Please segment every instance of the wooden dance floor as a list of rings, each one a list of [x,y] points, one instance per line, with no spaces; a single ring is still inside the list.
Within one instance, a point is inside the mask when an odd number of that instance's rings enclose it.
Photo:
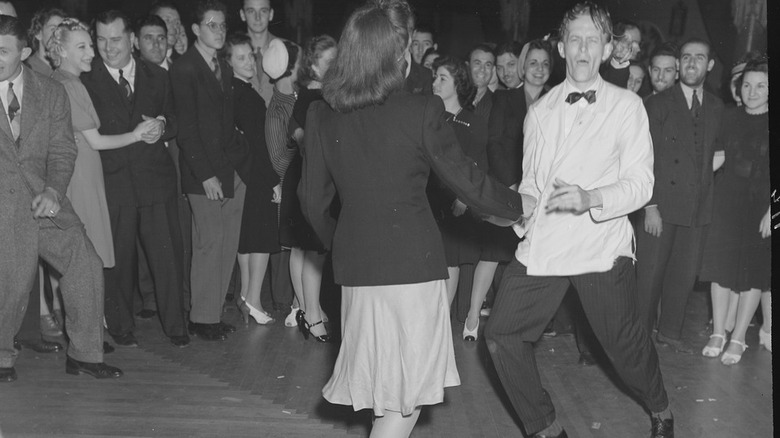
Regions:
[[[0,437],[83,436],[174,437],[367,437],[371,414],[329,404],[319,395],[337,355],[338,346],[318,344],[282,324],[283,314],[273,326],[243,325],[232,305],[223,318],[239,328],[226,342],[205,342],[195,338],[189,348],[177,349],[162,335],[158,320],[138,321],[137,334],[141,347],[132,349],[117,348],[105,361],[122,368],[126,375],[119,380],[100,381],[87,376],[65,375],[65,353],[38,354],[29,349],[22,350],[16,367],[19,381],[0,384]],[[747,342],[750,346],[739,365],[726,368],[718,360],[674,353],[667,348],[659,348],[663,374],[676,420],[676,437],[736,438],[773,437],[772,362],[770,353],[757,347],[757,326],[749,329]],[[573,438],[605,437],[628,438],[649,436],[649,415],[617,385],[608,367],[578,367],[578,355],[572,335],[544,339],[536,345],[541,376],[557,405],[559,419]],[[461,342],[462,323],[453,323],[455,353],[463,385],[446,390],[445,403],[424,410],[413,437],[523,437],[494,372],[483,338],[477,343]],[[699,349],[706,341],[707,305],[705,291],[692,294],[684,339]],[[36,337],[37,305],[35,318],[28,317],[20,338]]]

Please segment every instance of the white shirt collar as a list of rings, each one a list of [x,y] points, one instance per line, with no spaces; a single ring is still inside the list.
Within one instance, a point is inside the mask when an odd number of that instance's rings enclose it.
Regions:
[[[121,68],[123,77],[128,81],[133,92],[135,87],[134,83],[136,67],[136,63],[132,55],[129,62],[125,67]],[[116,82],[119,83],[119,69],[114,69],[104,62],[104,64],[109,73]]]
[[[13,89],[18,101],[20,105],[20,113],[23,102],[24,84],[23,78],[25,65],[21,64],[21,68],[20,72],[13,80],[9,81],[8,80],[0,82],[0,98],[2,101],[4,110],[7,116],[9,103],[7,98],[8,94],[9,82],[13,82]]]
[[[681,88],[685,97],[688,108],[690,109],[692,105],[693,91],[695,90],[701,106],[703,103],[703,84],[697,88],[693,88],[687,85],[680,81]]]

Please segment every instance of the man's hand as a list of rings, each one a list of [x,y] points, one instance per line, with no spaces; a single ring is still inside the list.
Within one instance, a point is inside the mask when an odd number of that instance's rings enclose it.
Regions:
[[[207,199],[212,200],[217,200],[222,201],[224,198],[223,192],[221,186],[222,185],[218,177],[214,176],[202,182],[204,188]]]
[[[34,218],[55,217],[60,210],[59,195],[55,189],[48,187],[33,199],[31,209],[34,213],[33,214]]]
[[[157,142],[163,134],[165,126],[165,122],[159,119],[146,116],[147,115],[142,115],[143,122],[148,122],[153,126],[147,132],[142,135],[142,140],[148,144],[153,144]]]
[[[457,199],[455,199],[452,204],[451,206],[451,210],[453,214],[453,216],[458,217],[463,215],[468,207],[464,203]]]
[[[570,212],[579,215],[587,211],[592,208],[600,207],[602,202],[600,192],[596,190],[587,191],[576,185],[570,185],[557,177],[553,185],[555,189],[550,195],[546,208],[546,213],[557,212]]]
[[[649,234],[655,237],[660,237],[662,232],[662,218],[659,210],[657,206],[651,206],[644,209],[645,214],[644,227],[645,231]]]

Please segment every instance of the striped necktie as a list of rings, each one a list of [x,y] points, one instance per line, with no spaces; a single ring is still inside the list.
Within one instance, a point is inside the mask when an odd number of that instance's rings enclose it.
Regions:
[[[121,68],[119,71],[119,84],[122,88],[125,96],[128,101],[132,102],[133,98],[133,92],[128,80],[123,76],[123,71]]]
[[[13,82],[9,82],[7,97],[9,103],[8,106],[8,114],[10,125],[14,139],[18,140],[19,135],[20,131],[20,123],[18,115],[19,115],[20,105],[19,101],[13,89]]]

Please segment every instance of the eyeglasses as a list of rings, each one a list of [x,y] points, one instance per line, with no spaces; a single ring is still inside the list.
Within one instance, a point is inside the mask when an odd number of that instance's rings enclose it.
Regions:
[[[227,25],[225,22],[219,23],[212,21],[214,19],[210,19],[205,25],[213,32],[215,33],[220,32],[226,32],[227,30]]]

